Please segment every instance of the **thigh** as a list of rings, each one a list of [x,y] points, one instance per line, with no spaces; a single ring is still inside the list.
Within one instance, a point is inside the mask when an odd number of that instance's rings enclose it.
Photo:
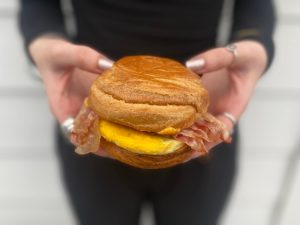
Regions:
[[[112,160],[98,157],[93,155],[79,156],[74,153],[74,147],[58,134],[57,139],[58,154],[60,161],[62,175],[64,184],[69,197],[70,202],[74,210],[80,225],[134,225],[138,224],[141,202],[141,196],[138,190],[120,174],[120,170],[126,170],[126,167],[122,168]]]
[[[203,160],[196,159],[186,164],[179,166],[176,181],[170,188],[164,188],[164,192],[157,192],[154,196],[154,209],[157,221],[157,225],[187,225],[215,225],[222,210],[225,204],[233,182],[235,172],[236,158],[236,150],[237,146],[236,141],[230,144],[222,144],[215,148],[209,159]]]

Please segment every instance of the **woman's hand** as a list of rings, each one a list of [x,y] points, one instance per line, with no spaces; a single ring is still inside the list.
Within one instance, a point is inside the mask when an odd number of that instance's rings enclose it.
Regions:
[[[54,115],[61,124],[67,117],[75,117],[79,111],[84,98],[88,95],[88,91],[92,83],[103,70],[99,65],[99,59],[105,59],[111,62],[104,56],[91,48],[84,46],[75,45],[65,40],[58,37],[43,36],[34,40],[29,47],[29,51],[41,75],[44,84],[50,107]]]
[[[237,120],[240,118],[246,107],[251,97],[257,82],[267,66],[267,55],[263,46],[258,42],[248,40],[250,41],[242,41],[235,43],[237,56],[236,56],[226,48],[216,48],[205,52],[194,57],[187,62],[187,65],[190,69],[199,74],[203,74],[202,79],[204,85],[209,92],[210,98],[210,103],[209,112],[216,116],[220,120],[226,124],[229,130],[233,129],[234,124],[228,117],[224,116],[225,112],[232,114]],[[218,143],[208,145],[210,149]]]
[[[88,92],[92,83],[103,70],[108,68],[112,65],[112,61],[96,51],[88,47],[84,46],[75,45],[63,39],[57,37],[43,36],[33,41],[29,47],[29,51],[39,71],[44,84],[50,107],[54,115],[61,124],[64,121],[69,117],[75,117],[80,109],[84,99],[88,94]],[[101,149],[94,154],[102,156],[108,155]]]

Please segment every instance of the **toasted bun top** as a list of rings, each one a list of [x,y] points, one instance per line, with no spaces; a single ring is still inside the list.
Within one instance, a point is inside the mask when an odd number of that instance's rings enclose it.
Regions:
[[[179,63],[170,59],[151,56],[131,56],[123,58],[116,62],[112,68],[99,76],[92,86],[89,98],[89,104],[98,114],[101,118],[140,130],[147,131],[158,132],[168,127],[171,127],[183,129],[193,124],[196,118],[207,111],[208,105],[208,93],[203,87],[199,76],[187,69]]]

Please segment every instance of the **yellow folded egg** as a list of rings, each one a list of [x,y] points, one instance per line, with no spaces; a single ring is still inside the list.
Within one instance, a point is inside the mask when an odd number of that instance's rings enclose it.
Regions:
[[[126,149],[135,153],[143,154],[158,155],[168,154],[175,151],[179,148],[184,145],[183,143],[171,138],[170,138],[153,133],[143,132],[135,130],[134,129],[117,124],[102,120],[99,123],[99,131],[102,137],[108,141],[112,142],[122,148]]]

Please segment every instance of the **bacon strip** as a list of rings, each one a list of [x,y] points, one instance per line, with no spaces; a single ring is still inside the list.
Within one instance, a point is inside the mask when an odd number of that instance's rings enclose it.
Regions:
[[[202,156],[208,153],[206,146],[207,143],[217,143],[223,141],[230,142],[230,138],[228,134],[228,131],[223,123],[207,112],[190,127],[182,130],[174,136],[175,139],[184,143],[191,147],[192,149],[201,153]],[[86,154],[92,152],[97,152],[99,147],[100,143],[101,136],[98,130],[99,118],[95,112],[90,109],[87,105],[83,104],[83,105],[78,115],[75,120],[74,129],[71,134],[71,140],[73,144],[77,146],[75,151],[79,154]]]
[[[98,133],[99,119],[97,115],[97,114],[83,104],[82,108],[77,116],[75,121],[74,128],[71,134],[71,142],[75,145],[77,146],[76,150],[76,153],[81,154],[86,154],[92,152],[97,152],[97,151],[99,147],[101,137],[99,131]]]
[[[177,134],[175,135],[175,139],[184,143],[191,147],[192,149],[201,153],[202,154],[207,154],[208,152],[205,146],[205,144],[213,142],[218,142],[222,141],[229,142],[231,141],[227,130],[225,125],[220,121],[210,114],[206,113],[190,127],[182,130]]]

